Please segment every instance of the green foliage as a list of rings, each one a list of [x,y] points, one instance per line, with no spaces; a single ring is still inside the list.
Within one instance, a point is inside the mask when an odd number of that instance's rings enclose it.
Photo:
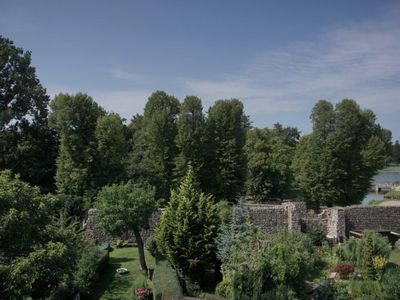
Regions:
[[[305,235],[285,230],[274,235],[266,236],[259,232],[249,232],[249,234],[241,237],[239,242],[233,244],[230,255],[226,261],[222,264],[223,281],[218,285],[217,290],[221,295],[230,299],[263,299],[269,297],[275,297],[278,299],[294,299],[298,297],[303,297],[307,291],[307,286],[304,280],[310,275],[315,262],[312,253],[312,245],[310,240]]]
[[[156,187],[156,197],[168,200],[174,178],[175,160],[178,152],[175,140],[177,135],[177,126],[176,121],[179,111],[179,102],[175,97],[168,95],[162,91],[155,91],[149,98],[146,104],[143,115],[141,133],[136,135],[140,139],[136,142],[143,152],[141,153],[142,159],[139,164],[139,168],[145,171],[143,180],[147,181],[151,184]]]
[[[216,242],[217,242],[217,256],[220,261],[223,262],[229,259],[233,245],[236,243],[240,243],[242,237],[250,234],[256,231],[255,227],[253,226],[251,216],[248,208],[242,199],[240,199],[237,205],[233,206],[232,209],[229,220],[224,222],[220,226],[219,231]]]
[[[153,235],[150,235],[145,242],[145,249],[155,258],[157,259],[162,256],[161,255],[158,250],[156,241]]]
[[[60,139],[60,144],[57,162],[56,184],[58,193],[78,196],[91,195],[96,186],[95,181],[97,177],[95,164],[96,156],[96,142],[95,135],[97,120],[99,117],[105,114],[104,110],[86,94],[79,93],[75,95],[63,94],[58,95],[50,102],[51,113],[49,116],[49,122],[51,126],[57,133]]]
[[[55,197],[48,195],[41,195],[39,188],[30,186],[30,185],[20,180],[18,176],[13,176],[10,171],[2,171],[0,174],[0,197],[1,201],[0,210],[0,252],[2,256],[12,258],[27,255],[33,248],[38,243],[42,242],[43,230],[48,223],[50,223],[56,201]]]
[[[398,190],[391,189],[390,191],[386,193],[384,197],[390,199],[395,199],[400,200],[400,191]]]
[[[110,233],[116,235],[126,234],[130,230],[134,232],[138,246],[139,256],[142,269],[147,271],[144,254],[143,243],[140,233],[140,229],[148,228],[148,223],[149,219],[156,208],[155,195],[154,189],[147,185],[134,183],[130,181],[125,184],[114,184],[110,186],[106,186],[98,193],[96,205],[98,209],[98,221],[100,226]]]
[[[368,300],[385,299],[385,294],[379,282],[371,280],[351,280],[349,283],[348,289],[349,299],[360,300]],[[388,298],[391,299],[396,299],[394,298]]]
[[[148,222],[151,215],[157,207],[154,198],[154,189],[147,185],[134,183],[130,181],[124,184],[114,184],[110,186],[106,186],[98,193],[97,198],[96,207],[98,210],[98,219],[99,225],[111,233],[117,235],[121,235],[127,233],[128,230],[139,230],[143,228],[148,228]]]
[[[67,247],[62,243],[56,242],[49,242],[43,246],[45,247],[30,252],[28,256],[16,259],[10,266],[9,276],[7,280],[7,289],[11,298],[19,298],[24,296],[31,295],[34,297],[42,297],[49,293],[48,285],[50,284],[52,288],[67,274],[72,271],[72,265],[68,264],[70,257],[67,256],[68,251]]]
[[[178,182],[185,176],[189,164],[191,165],[196,175],[200,185],[203,189],[206,188],[208,178],[205,178],[206,157],[205,130],[205,118],[201,101],[198,97],[192,96],[186,96],[180,107],[180,111],[177,126],[178,130],[176,138],[176,142],[179,153],[176,160],[176,179]]]
[[[153,300],[168,299],[172,299],[182,297],[183,295],[182,289],[179,282],[176,272],[167,261],[163,260],[158,261],[154,270],[152,281],[153,283]]]
[[[323,242],[327,240],[326,237],[327,233],[326,232],[323,228],[313,225],[307,225],[305,229],[305,233],[307,234],[311,241],[313,245],[317,246],[321,246],[323,243]]]
[[[292,176],[291,165],[298,136],[290,137],[289,133],[294,136],[296,129],[290,127],[284,128],[279,124],[275,124],[274,129],[270,130],[266,128],[261,130],[257,128],[249,130],[245,147],[248,167],[247,168],[246,193],[248,198],[256,202],[261,202],[271,198],[278,198],[282,197],[283,193],[290,189],[293,175]]]
[[[389,259],[390,251],[391,247],[387,238],[380,235],[372,231],[364,231],[362,239],[358,240],[351,238],[345,242],[338,253],[339,257],[343,260],[351,263],[358,267],[362,271],[363,277],[373,279],[377,274],[377,270],[374,266],[373,262],[375,257],[380,257],[387,260]]]
[[[400,299],[400,268],[398,267],[393,267],[395,268],[390,268],[383,274],[381,282],[382,288],[385,292],[387,296],[386,299]]]
[[[31,53],[15,46],[12,41],[0,36],[0,162],[0,170],[9,169],[20,175],[23,180],[40,187],[43,192],[54,191],[55,160],[57,144],[55,136],[48,126],[47,119],[49,98],[36,76],[35,68],[31,66]]]
[[[230,219],[232,210],[231,206],[229,202],[225,200],[222,200],[218,202],[217,201],[216,205],[219,216],[219,219],[222,221],[220,222],[228,223]]]
[[[190,166],[186,176],[177,190],[171,192],[171,198],[164,212],[156,229],[155,234],[157,245],[160,251],[174,267],[196,282],[198,282],[201,272],[215,260],[215,241],[216,233],[219,221],[218,213],[211,196],[207,196],[203,193],[199,192],[197,183],[195,181],[193,171]]]
[[[246,140],[246,132],[249,126],[249,122],[248,118],[244,113],[242,101],[235,99],[230,100],[219,100],[208,110],[208,118],[206,124],[206,135],[207,157],[206,177],[208,180],[206,187],[206,191],[212,194],[218,199],[226,199],[231,202],[235,202],[237,196],[242,194],[246,175],[246,157],[244,152],[244,148]]]
[[[346,99],[334,106],[329,102],[322,100],[316,104],[311,115],[313,126],[313,132],[301,139],[296,151],[293,166],[296,182],[306,195],[309,206],[318,209],[320,205],[347,205],[360,203],[367,192],[372,178],[384,164],[391,138],[390,132],[382,128],[376,122],[376,118],[371,110],[361,110],[355,101]]]
[[[93,286],[97,279],[99,278],[100,272],[108,262],[108,252],[104,251],[103,252],[96,246],[90,245],[84,248],[78,261],[77,262],[76,270],[73,275],[74,285],[78,288],[81,295],[88,295],[92,292]]]
[[[398,140],[396,140],[394,144],[392,146],[391,161],[396,164],[400,164],[400,144]]]
[[[370,200],[368,203],[368,205],[373,206],[378,206],[386,200]]]
[[[96,170],[97,179],[95,185],[99,188],[106,185],[123,181],[126,177],[125,165],[128,149],[126,134],[127,129],[119,115],[115,114],[108,114],[110,115],[100,116],[97,120],[95,132],[95,137],[97,145]]]

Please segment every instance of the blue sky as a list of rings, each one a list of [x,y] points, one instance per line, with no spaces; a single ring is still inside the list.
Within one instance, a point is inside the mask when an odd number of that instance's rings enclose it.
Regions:
[[[51,96],[60,92],[86,92],[108,110],[116,112],[129,120],[135,113],[141,113],[147,98],[153,91],[161,89],[182,99],[186,95],[196,95],[202,98],[205,110],[218,98],[240,98],[255,127],[270,126],[276,122],[297,127],[305,134],[312,128],[308,116],[317,99],[325,99],[336,102],[344,98],[353,98],[364,108],[371,108],[382,125],[391,130],[395,139],[400,139],[400,1],[349,0],[343,1],[195,1],[165,1],[24,1],[0,1],[0,33],[14,41],[16,45],[32,52],[33,62],[39,78]]]

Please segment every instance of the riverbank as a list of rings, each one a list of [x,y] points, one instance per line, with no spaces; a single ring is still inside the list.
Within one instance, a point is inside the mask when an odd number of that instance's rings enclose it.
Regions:
[[[400,172],[400,165],[396,166],[391,166],[379,171],[379,173],[394,172]]]

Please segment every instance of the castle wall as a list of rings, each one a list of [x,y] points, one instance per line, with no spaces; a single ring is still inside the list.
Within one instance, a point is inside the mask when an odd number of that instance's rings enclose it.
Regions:
[[[276,232],[280,228],[288,228],[288,212],[285,206],[279,205],[274,206],[266,205],[249,205],[250,213],[253,219],[254,224],[259,227],[265,232],[271,234]]]
[[[380,230],[384,231],[388,230],[393,231],[400,233],[400,206],[352,206],[344,208],[346,235],[351,230]]]
[[[258,226],[265,232],[269,234],[275,233],[281,228],[286,228],[300,232],[303,227],[313,225],[325,229],[327,233],[327,237],[335,241],[341,240],[348,235],[350,230],[357,230],[394,231],[400,233],[400,206],[386,206],[382,207],[370,206],[333,207],[324,209],[318,214],[306,209],[305,203],[301,202],[289,202],[281,205],[251,204],[248,205],[254,224]],[[112,240],[116,238],[128,240],[132,243],[136,242],[132,233],[121,237],[112,237],[108,235],[101,229],[96,226],[96,209],[91,209],[88,213],[88,219],[84,226],[86,234],[90,239],[100,243]],[[142,231],[142,237],[144,241],[152,234],[157,223],[163,211],[158,209],[152,216],[150,222],[150,229]]]

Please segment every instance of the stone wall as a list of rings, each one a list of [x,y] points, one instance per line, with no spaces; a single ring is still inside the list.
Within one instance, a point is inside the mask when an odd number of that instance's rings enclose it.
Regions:
[[[290,202],[280,205],[254,204],[248,205],[255,224],[261,228],[264,232],[271,234],[276,232],[280,228],[288,228],[296,231],[300,231],[305,227],[311,225],[317,226],[325,229],[327,233],[327,237],[334,241],[341,241],[352,230],[363,230],[367,229],[379,231],[394,231],[400,233],[400,206],[388,206],[382,207],[368,206],[333,207],[324,209],[318,214],[306,209],[305,203],[301,202]],[[128,240],[132,243],[136,242],[133,234],[129,233],[128,235],[120,237],[112,237],[96,226],[96,209],[90,209],[88,213],[88,219],[84,225],[86,234],[91,239],[97,242],[103,242],[118,238]],[[150,221],[150,229],[142,231],[142,237],[144,241],[153,233],[154,228],[162,213],[162,210],[158,210],[153,215]]]
[[[288,212],[285,206],[279,205],[248,205],[251,214],[253,219],[254,224],[258,226],[265,232],[270,234],[274,233],[281,227],[288,228]]]
[[[393,231],[400,233],[400,206],[352,206],[344,208],[345,219],[346,235],[351,230],[366,230]]]
[[[86,235],[89,239],[94,241],[97,243],[111,242],[109,241],[117,239],[127,240],[131,244],[136,244],[136,240],[134,235],[132,232],[128,232],[126,235],[120,236],[112,236],[108,234],[103,230],[97,226],[96,217],[97,213],[97,209],[89,209],[88,213],[88,217],[86,221],[83,225],[84,230]],[[153,233],[155,227],[159,220],[163,210],[160,209],[154,212],[149,221],[149,229],[141,231],[141,236],[144,243],[148,237]]]

